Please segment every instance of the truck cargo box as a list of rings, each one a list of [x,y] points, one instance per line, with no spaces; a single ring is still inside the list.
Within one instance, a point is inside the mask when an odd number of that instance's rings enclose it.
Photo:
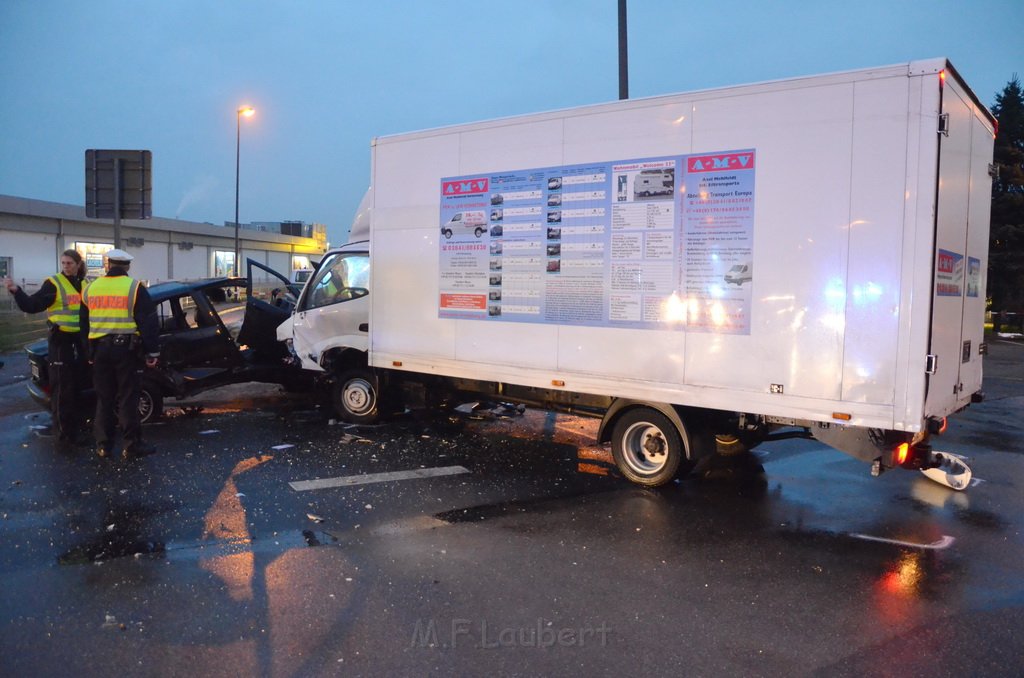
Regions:
[[[993,120],[945,59],[889,67],[612,103],[375,139],[373,149],[371,363],[375,366],[493,380],[713,408],[901,431],[919,431],[928,417],[943,417],[963,407],[981,386]],[[438,228],[459,211],[488,208],[492,194],[503,195],[503,235],[442,237]],[[650,168],[664,188],[664,169],[673,169],[675,188],[648,195]],[[545,199],[555,191],[562,195],[557,234]],[[728,283],[729,270],[750,265],[751,279]],[[499,304],[488,293],[501,290]]]
[[[725,442],[784,425],[802,426],[813,436],[881,468],[907,464],[907,447],[919,444],[927,464],[927,434],[980,395],[994,119],[944,58],[893,66],[596,105],[378,138],[372,144],[372,183],[354,228],[369,228],[360,269],[369,268],[369,287],[357,290],[364,318],[350,317],[332,345],[328,318],[305,313],[301,300],[294,327],[300,358],[313,369],[324,369],[331,351],[354,345],[376,373],[424,375],[533,389],[545,402],[608,399],[602,434],[634,406],[662,413],[679,428],[689,459],[695,419]],[[364,404],[373,384],[363,375],[352,402]],[[639,436],[648,444],[662,433]]]

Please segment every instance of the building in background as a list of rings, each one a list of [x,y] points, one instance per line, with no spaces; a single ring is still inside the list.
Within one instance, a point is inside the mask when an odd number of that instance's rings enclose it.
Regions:
[[[253,222],[249,224],[240,224],[241,229],[248,229],[306,238],[311,238],[316,241],[322,252],[326,250],[328,245],[327,240],[326,225],[317,223],[308,224],[301,221],[285,221],[283,222]],[[232,222],[225,222],[225,226],[233,226]]]
[[[75,248],[86,258],[91,276],[102,273],[102,254],[114,246],[112,220],[87,218],[82,206],[0,195],[0,277],[10,276],[31,293],[59,268],[59,256],[64,249]],[[190,280],[234,274],[234,229],[210,224],[156,217],[146,220],[121,220],[122,248],[135,256],[131,273],[150,284],[170,280]],[[326,229],[323,225],[298,222],[261,222],[240,228],[241,275],[245,275],[244,260],[250,258],[287,276],[294,270],[310,268],[326,250]]]

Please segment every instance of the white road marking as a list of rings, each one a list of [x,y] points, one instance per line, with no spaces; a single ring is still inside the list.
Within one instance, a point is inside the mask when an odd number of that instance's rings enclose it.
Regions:
[[[955,542],[955,537],[944,535],[938,540],[930,544],[923,544],[899,540],[884,538],[856,533],[851,533],[850,536],[860,539],[885,543],[914,548],[934,550],[942,550],[947,548]]]
[[[461,466],[450,466],[368,474],[301,481],[295,481],[288,483],[294,491],[303,491],[352,486],[385,482],[448,476],[469,473],[469,470]]]

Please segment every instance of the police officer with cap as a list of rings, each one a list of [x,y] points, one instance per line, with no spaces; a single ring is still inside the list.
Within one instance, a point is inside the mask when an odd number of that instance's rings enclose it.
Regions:
[[[157,314],[155,306],[145,285],[127,275],[133,256],[121,249],[113,249],[105,254],[106,275],[92,282],[83,293],[81,316],[82,333],[87,333],[97,402],[93,428],[98,457],[107,457],[112,453],[115,430],[115,416],[123,437],[122,457],[130,459],[150,453],[153,449],[143,444],[139,405],[143,367],[156,367],[159,355]]]

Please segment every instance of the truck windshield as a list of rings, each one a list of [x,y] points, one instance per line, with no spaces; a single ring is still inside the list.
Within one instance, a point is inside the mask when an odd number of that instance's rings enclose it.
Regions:
[[[303,304],[303,310],[313,309],[366,296],[369,292],[369,258],[367,253],[338,253],[327,258],[321,265]]]

